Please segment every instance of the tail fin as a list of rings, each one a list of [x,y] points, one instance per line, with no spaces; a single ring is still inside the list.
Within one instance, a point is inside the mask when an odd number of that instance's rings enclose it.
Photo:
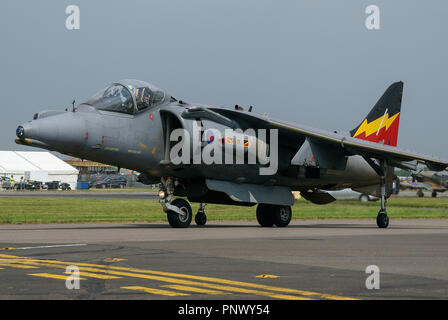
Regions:
[[[403,88],[403,82],[400,81],[392,84],[385,92],[375,105],[361,124],[354,129],[350,131],[352,137],[377,143],[382,143],[386,145],[396,146],[397,144],[401,107]]]

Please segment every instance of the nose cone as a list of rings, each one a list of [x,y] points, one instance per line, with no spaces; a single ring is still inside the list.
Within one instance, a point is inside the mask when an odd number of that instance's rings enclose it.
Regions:
[[[16,130],[16,136],[21,140],[23,140],[31,138],[35,138],[36,134],[35,125],[32,123],[36,121],[31,121],[26,123],[25,123],[18,126]]]
[[[16,134],[19,139],[23,139],[24,137],[25,131],[23,126],[18,126],[18,128],[16,130]]]
[[[62,113],[38,119],[19,125],[16,130],[16,134],[22,143],[38,147],[44,147],[49,146],[53,149],[63,152],[71,152],[84,146],[85,142],[84,136],[85,132],[85,123],[83,119],[75,113],[69,112]]]

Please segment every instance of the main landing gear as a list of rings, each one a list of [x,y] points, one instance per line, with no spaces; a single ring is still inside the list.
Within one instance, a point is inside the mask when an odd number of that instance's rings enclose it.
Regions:
[[[256,211],[256,215],[258,223],[263,227],[272,227],[274,224],[278,227],[286,227],[290,223],[292,215],[292,211],[290,206],[275,205],[267,204],[259,204]]]

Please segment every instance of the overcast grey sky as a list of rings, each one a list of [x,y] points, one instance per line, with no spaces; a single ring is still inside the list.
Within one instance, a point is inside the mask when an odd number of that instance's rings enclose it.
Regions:
[[[360,122],[391,82],[401,80],[405,82],[398,146],[447,159],[448,95],[448,0],[419,1],[405,0],[303,0],[299,1],[267,0],[167,0],[139,1],[49,0],[35,1],[5,0],[0,6],[0,91],[1,95],[0,150],[22,150],[26,148],[14,144],[16,126],[32,118],[37,111],[48,109],[65,109],[75,98],[78,104],[112,81],[133,77],[153,83],[176,97],[187,101],[208,103],[219,106],[255,105],[255,112],[268,114],[276,118],[330,130],[350,130]],[[65,26],[65,8],[72,3],[80,7],[80,29],[68,31]],[[380,30],[367,30],[365,8],[372,3],[380,8]]]

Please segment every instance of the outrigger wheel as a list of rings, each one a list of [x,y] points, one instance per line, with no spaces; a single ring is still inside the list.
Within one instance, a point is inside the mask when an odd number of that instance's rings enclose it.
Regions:
[[[179,198],[173,200],[170,204],[179,208],[182,213],[178,213],[172,210],[168,210],[167,215],[168,221],[170,225],[174,228],[187,228],[191,224],[192,218],[192,210],[190,204],[186,200]]]
[[[376,219],[378,227],[381,228],[387,228],[389,224],[389,218],[386,211],[384,210],[380,210],[377,216],[377,219]]]

